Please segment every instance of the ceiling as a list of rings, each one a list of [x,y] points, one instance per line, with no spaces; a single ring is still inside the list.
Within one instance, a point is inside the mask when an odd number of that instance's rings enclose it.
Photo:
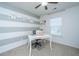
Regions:
[[[58,12],[72,7],[75,6],[79,5],[79,2],[60,2],[57,4],[48,4],[47,7],[48,5],[48,10],[45,10],[43,6],[41,6],[37,9],[35,9],[35,5],[36,7],[39,3],[40,5],[40,2],[7,2],[8,5],[12,6],[25,10],[26,12],[30,12],[31,14],[36,16],[37,17],[43,16],[44,15]],[[54,9],[55,8],[57,9]]]

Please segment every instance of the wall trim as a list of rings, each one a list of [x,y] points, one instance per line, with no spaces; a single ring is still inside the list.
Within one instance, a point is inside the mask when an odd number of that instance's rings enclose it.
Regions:
[[[23,40],[13,43],[2,46],[0,46],[0,54],[4,52],[6,52],[17,47],[18,47],[27,43],[27,40]]]
[[[61,44],[68,46],[79,49],[79,45],[74,44],[69,42],[65,42],[60,40],[53,40],[53,42]]]

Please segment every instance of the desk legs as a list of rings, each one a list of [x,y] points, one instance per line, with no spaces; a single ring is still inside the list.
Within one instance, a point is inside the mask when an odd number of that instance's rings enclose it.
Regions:
[[[29,40],[30,47],[29,52],[29,56],[33,55],[32,54],[31,42],[31,40]],[[50,38],[50,47],[52,53],[52,42]]]
[[[29,40],[30,42],[29,41],[30,47],[29,52],[29,56],[31,56],[31,49],[32,51],[31,46],[31,40]]]
[[[52,42],[50,38],[50,48],[51,52],[50,50],[50,54],[51,56],[52,48]]]
[[[50,39],[50,48],[52,51],[52,43]]]

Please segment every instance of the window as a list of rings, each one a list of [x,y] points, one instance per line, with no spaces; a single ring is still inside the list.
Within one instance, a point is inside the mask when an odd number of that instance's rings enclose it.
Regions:
[[[62,34],[62,18],[61,17],[58,17],[50,19],[50,24],[51,34],[61,36]]]

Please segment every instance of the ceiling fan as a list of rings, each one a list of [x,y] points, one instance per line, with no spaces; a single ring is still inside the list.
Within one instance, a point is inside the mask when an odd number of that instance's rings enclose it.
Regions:
[[[47,4],[58,4],[58,2],[43,2],[41,3],[34,8],[36,9],[40,7],[40,6],[44,6],[46,11],[48,9]]]

